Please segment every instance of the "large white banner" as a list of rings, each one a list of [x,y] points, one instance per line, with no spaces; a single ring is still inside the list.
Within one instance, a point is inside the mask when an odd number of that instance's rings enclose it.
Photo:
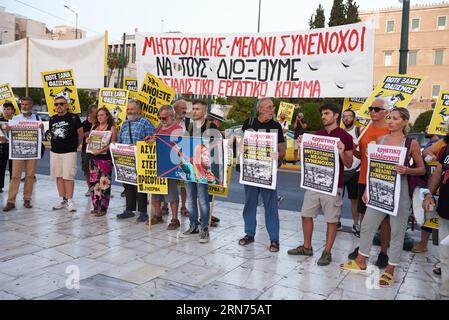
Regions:
[[[102,35],[79,40],[63,40],[59,41],[49,40],[30,39],[30,62],[29,87],[33,87],[42,88],[42,78],[41,73],[47,71],[56,70],[73,69],[76,76],[76,80],[77,88],[100,88],[104,86],[105,46],[105,36]],[[24,82],[21,87],[25,86]]]
[[[384,145],[370,144],[368,148],[367,192],[368,200],[367,207],[389,214],[389,215],[396,216],[398,212],[401,189],[401,176],[397,173],[396,166],[404,163],[406,155],[407,149],[403,147],[389,146]]]
[[[372,92],[373,82],[374,38],[374,26],[369,22],[355,24],[327,28],[293,32],[249,34],[190,35],[184,34],[148,34],[140,33],[136,34],[138,79],[140,84],[148,72],[162,79],[179,94],[288,98],[351,97],[367,97]]]
[[[25,87],[26,79],[26,41],[27,40],[24,39],[11,43],[0,45],[0,84],[9,83],[13,87]]]

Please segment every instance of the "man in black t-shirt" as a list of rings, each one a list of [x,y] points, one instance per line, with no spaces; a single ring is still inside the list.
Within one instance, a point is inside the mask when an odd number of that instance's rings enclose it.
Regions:
[[[51,136],[51,143],[50,164],[51,176],[56,179],[57,187],[60,198],[60,202],[53,207],[53,210],[57,210],[67,208],[69,212],[75,212],[76,210],[73,200],[74,188],[74,180],[77,170],[77,150],[83,139],[83,129],[79,116],[69,112],[68,105],[66,98],[62,96],[57,96],[54,101],[54,105],[57,111],[57,115],[52,116],[49,122],[49,129]]]
[[[439,198],[437,210],[439,217],[439,238],[441,242],[449,236],[449,201],[447,200],[449,197],[449,145],[440,150],[437,159],[439,163],[434,173],[428,183],[429,192],[425,194],[423,206],[426,212],[430,211],[436,204],[435,200],[433,196],[439,188]],[[443,298],[449,298],[449,246],[441,244],[439,246],[440,255],[441,279],[440,293]],[[447,135],[444,140],[449,144],[449,135]]]
[[[83,133],[84,137],[83,138],[81,154],[81,159],[82,169],[87,182],[88,190],[85,197],[90,197],[91,194],[89,190],[90,186],[89,175],[89,159],[86,152],[87,145],[85,140],[89,137],[96,114],[98,107],[96,104],[92,104],[87,108],[88,114],[87,119],[82,123]]]
[[[265,224],[270,237],[270,252],[279,252],[279,220],[277,196],[277,190],[273,190],[257,187],[245,185],[245,206],[243,211],[243,215],[245,226],[245,237],[240,240],[238,244],[245,246],[253,242],[256,232],[256,220],[259,195],[262,197],[265,210]],[[272,99],[265,98],[259,101],[257,107],[258,117],[246,120],[242,127],[242,131],[251,130],[259,132],[277,132],[278,144],[278,151],[277,160],[282,159],[285,153],[284,146],[284,137],[281,125],[273,119],[275,108]]]

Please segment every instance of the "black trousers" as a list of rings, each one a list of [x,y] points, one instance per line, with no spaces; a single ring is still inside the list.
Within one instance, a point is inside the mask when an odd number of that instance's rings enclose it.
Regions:
[[[126,197],[126,211],[131,212],[135,212],[137,207],[139,213],[146,213],[147,211],[147,194],[137,192],[137,186],[126,184],[124,184]]]
[[[5,185],[4,181],[5,179],[6,170],[7,166],[10,174],[10,181],[12,177],[12,160],[9,160],[9,144],[0,144],[0,189],[3,189]]]

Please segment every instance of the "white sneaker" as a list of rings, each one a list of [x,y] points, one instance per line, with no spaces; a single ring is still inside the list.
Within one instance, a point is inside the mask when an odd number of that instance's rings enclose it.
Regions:
[[[68,202],[67,206],[68,212],[76,212],[77,210],[73,202]]]
[[[53,210],[60,210],[66,208],[67,208],[67,202],[68,201],[64,200],[59,203],[53,206]]]

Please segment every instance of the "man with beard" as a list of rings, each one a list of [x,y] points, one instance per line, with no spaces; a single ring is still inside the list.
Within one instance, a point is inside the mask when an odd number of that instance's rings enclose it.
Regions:
[[[345,167],[344,170],[344,179],[345,187],[348,193],[348,198],[350,199],[353,218],[353,226],[352,230],[354,234],[358,237],[360,237],[360,228],[358,210],[358,184],[359,176],[360,172],[361,160],[353,156],[353,163],[351,168]],[[346,110],[343,114],[342,120],[344,125],[346,132],[351,135],[353,139],[354,145],[358,145],[358,138],[361,132],[360,127],[355,126],[356,116],[355,112],[351,110]],[[341,221],[338,224],[338,229],[341,229]]]

